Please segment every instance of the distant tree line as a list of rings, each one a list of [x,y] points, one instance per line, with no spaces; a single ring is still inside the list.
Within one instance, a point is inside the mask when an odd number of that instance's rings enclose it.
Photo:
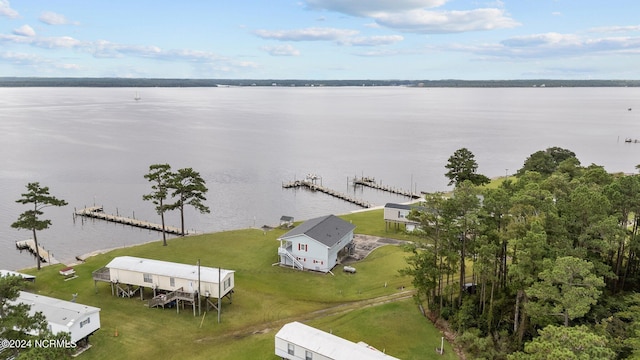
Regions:
[[[135,78],[58,78],[36,77],[0,77],[0,87],[206,87],[229,86],[364,86],[399,86],[422,87],[484,87],[488,88],[497,87],[532,87],[536,86],[553,87],[633,87],[640,86],[640,80],[555,80],[545,79],[523,80],[459,80],[455,79],[435,80],[367,80],[350,79],[342,80],[292,79],[189,79]]]
[[[620,359],[640,357],[640,295],[636,292],[640,287],[640,175],[609,174],[599,165],[582,166],[572,151],[554,147],[530,155],[516,175],[503,180],[499,186],[485,187],[487,178],[476,173],[477,166],[473,154],[467,149],[457,150],[446,165],[447,175],[454,187],[452,194],[435,193],[426,195],[423,203],[409,214],[418,223],[425,243],[409,246],[408,266],[401,272],[411,275],[418,292],[417,301],[428,306],[432,319],[444,319],[459,333],[456,341],[472,358],[495,359]]]

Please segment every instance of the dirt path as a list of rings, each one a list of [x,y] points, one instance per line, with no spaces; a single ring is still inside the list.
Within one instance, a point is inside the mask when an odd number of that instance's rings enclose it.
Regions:
[[[374,298],[344,303],[308,313],[249,326],[226,333],[219,336],[202,338],[195,341],[198,342],[223,341],[230,339],[240,339],[251,335],[262,334],[280,328],[286,324],[295,321],[301,322],[329,316],[347,313],[352,311],[407,299],[411,298],[415,292],[414,290],[407,290],[396,293]]]

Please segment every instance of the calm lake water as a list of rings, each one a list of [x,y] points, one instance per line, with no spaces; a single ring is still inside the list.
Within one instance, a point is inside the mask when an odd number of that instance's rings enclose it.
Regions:
[[[212,214],[187,213],[186,228],[207,232],[278,224],[281,215],[290,215],[300,220],[322,215],[346,213],[360,208],[320,193],[282,189],[281,184],[313,173],[322,176],[322,184],[378,205],[408,200],[369,189],[355,189],[348,184],[355,175],[374,177],[386,185],[420,191],[447,190],[444,167],[455,149],[466,147],[474,153],[481,173],[491,177],[514,173],[531,153],[555,145],[573,150],[584,165],[595,163],[611,171],[633,172],[640,161],[640,144],[625,144],[624,137],[640,138],[640,88],[406,88],[402,87],[354,88],[279,88],[248,87],[236,88],[0,88],[0,268],[19,269],[35,265],[34,258],[15,249],[15,241],[31,238],[29,231],[17,231],[9,226],[26,207],[16,203],[27,183],[37,181],[50,188],[52,194],[69,202],[65,208],[45,208],[45,217],[53,220],[53,227],[39,233],[40,243],[62,262],[73,262],[76,256],[100,249],[119,247],[160,239],[161,234],[98,221],[73,220],[73,209],[102,204],[106,212],[159,222],[151,203],[141,200],[151,187],[143,177],[152,163],[170,163],[174,169],[191,167],[200,172],[209,187],[207,204]],[[167,213],[168,225],[179,226],[179,213]],[[135,102],[136,89],[143,99]]]

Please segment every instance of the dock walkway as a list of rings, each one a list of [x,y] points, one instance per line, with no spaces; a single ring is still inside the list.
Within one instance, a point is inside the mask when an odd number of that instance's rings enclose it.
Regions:
[[[354,178],[353,183],[355,185],[359,185],[369,187],[375,189],[392,193],[412,198],[413,199],[417,199],[421,198],[420,194],[413,193],[413,192],[380,184],[376,183],[372,178],[362,177],[364,178]]]
[[[297,188],[304,187],[309,189],[313,191],[319,191],[332,196],[349,202],[360,206],[364,208],[370,208],[372,205],[368,202],[350,196],[336,191],[325,187],[321,185],[318,185],[311,181],[305,180],[297,180],[282,184],[282,188]]]
[[[16,241],[16,248],[20,250],[27,250],[33,254],[39,256],[41,261],[47,263],[51,265],[61,263],[56,259],[55,259],[49,251],[45,249],[40,245],[38,245],[38,250],[36,253],[35,245],[35,241],[32,239],[26,239],[28,240]]]
[[[85,208],[75,211],[75,215],[80,216],[103,220],[116,223],[162,232],[162,225],[132,218],[117,215],[107,214],[103,212],[103,207],[99,206]],[[176,235],[182,235],[182,232],[180,228],[169,226],[164,226],[164,232]],[[192,233],[186,230],[185,230],[185,236]]]

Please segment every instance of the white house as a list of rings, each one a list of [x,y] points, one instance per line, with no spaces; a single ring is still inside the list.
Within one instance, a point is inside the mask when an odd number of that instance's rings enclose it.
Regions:
[[[49,329],[55,334],[62,332],[69,332],[72,343],[82,346],[88,342],[88,338],[100,328],[100,308],[90,306],[49,297],[26,292],[20,291],[19,296],[14,302],[30,305],[29,315],[33,316],[37,312],[41,312],[47,320]]]
[[[389,224],[404,225],[406,231],[414,231],[419,224],[419,223],[408,219],[407,217],[411,211],[415,206],[404,204],[388,203],[384,205],[384,209],[385,231]]]
[[[275,354],[283,359],[294,360],[351,360],[355,359],[362,360],[398,360],[397,358],[387,355],[363,342],[355,343],[301,323],[297,322],[292,322],[283,326],[275,336]]]
[[[185,264],[149,259],[127,256],[115,258],[102,269],[94,272],[94,280],[109,281],[113,284],[125,284],[165,291],[180,291],[193,294],[200,289],[201,294],[209,297],[220,298],[232,293],[234,286],[234,271],[209,267]],[[104,278],[98,280],[99,274],[104,274]]]
[[[329,215],[308,220],[288,232],[279,238],[280,244],[278,251],[281,265],[294,267],[301,270],[306,269],[328,273],[337,263],[339,253],[347,251],[353,246],[354,225],[333,215]]]

